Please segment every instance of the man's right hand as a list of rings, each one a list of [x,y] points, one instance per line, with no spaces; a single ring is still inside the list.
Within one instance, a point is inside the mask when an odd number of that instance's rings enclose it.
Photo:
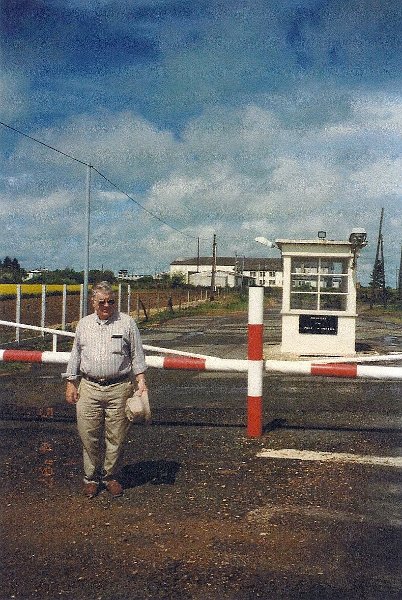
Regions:
[[[66,402],[70,404],[76,404],[79,398],[78,390],[78,386],[76,382],[74,381],[67,381],[66,390]]]

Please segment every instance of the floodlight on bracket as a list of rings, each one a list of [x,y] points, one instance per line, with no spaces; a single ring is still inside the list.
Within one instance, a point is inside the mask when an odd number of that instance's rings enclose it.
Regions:
[[[357,267],[356,266],[356,260],[358,256],[361,249],[367,245],[367,234],[364,228],[354,228],[351,232],[349,239],[351,246],[353,254],[353,268]]]
[[[255,238],[255,241],[266,246],[270,248],[272,248],[276,247],[276,244],[273,242],[262,236],[259,236]]]

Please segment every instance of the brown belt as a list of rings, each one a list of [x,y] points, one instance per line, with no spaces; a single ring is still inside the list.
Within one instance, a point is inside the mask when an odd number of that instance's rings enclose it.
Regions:
[[[122,382],[129,379],[129,374],[120,375],[113,378],[100,378],[92,377],[84,373],[81,373],[81,375],[84,379],[102,386],[106,386]]]

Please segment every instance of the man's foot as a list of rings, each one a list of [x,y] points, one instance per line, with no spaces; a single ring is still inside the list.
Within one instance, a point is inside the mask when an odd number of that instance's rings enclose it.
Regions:
[[[106,488],[111,495],[115,498],[119,497],[123,495],[123,488],[121,484],[116,480],[109,480],[104,482]]]
[[[88,483],[84,483],[84,495],[89,499],[93,498],[98,494],[99,488],[98,484],[94,482],[90,482]]]

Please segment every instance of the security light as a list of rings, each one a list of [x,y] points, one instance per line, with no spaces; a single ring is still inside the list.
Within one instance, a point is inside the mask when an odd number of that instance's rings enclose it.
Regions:
[[[367,235],[366,231],[362,228],[354,228],[351,233],[349,237],[349,241],[354,248],[362,248],[367,245]]]
[[[262,236],[260,236],[255,238],[255,241],[271,248],[276,247],[275,243]]]

